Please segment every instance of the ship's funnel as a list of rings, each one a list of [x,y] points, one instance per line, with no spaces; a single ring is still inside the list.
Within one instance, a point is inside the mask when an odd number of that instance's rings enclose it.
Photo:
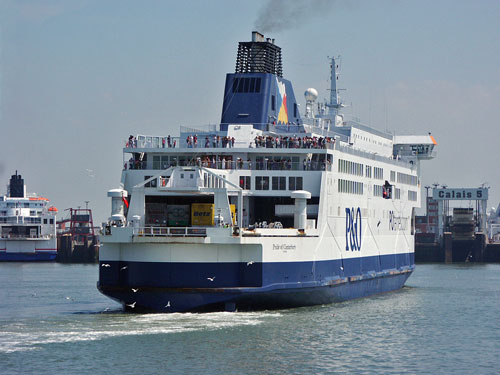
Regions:
[[[24,181],[21,176],[17,174],[17,170],[16,169],[16,174],[11,176],[10,182],[9,185],[9,196],[13,198],[23,198],[26,196],[25,191]]]
[[[274,39],[269,38],[265,39],[263,35],[255,31],[252,34],[252,42],[239,42],[237,56],[235,73],[269,73],[274,74],[279,77],[283,76],[281,52],[281,48],[274,44]]]

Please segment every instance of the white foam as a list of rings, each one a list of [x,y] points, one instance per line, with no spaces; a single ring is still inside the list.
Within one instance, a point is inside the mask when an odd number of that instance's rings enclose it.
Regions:
[[[210,331],[239,326],[254,326],[264,323],[267,319],[281,317],[280,313],[261,312],[239,313],[220,312],[216,313],[196,314],[187,313],[135,315],[131,314],[103,314],[93,315],[91,320],[65,321],[58,324],[51,322],[45,322],[45,324],[37,324],[37,329],[23,325],[17,324],[6,327],[0,333],[0,352],[7,353],[18,351],[25,351],[37,349],[41,345],[60,343],[91,341],[123,336],[167,334],[197,331]]]

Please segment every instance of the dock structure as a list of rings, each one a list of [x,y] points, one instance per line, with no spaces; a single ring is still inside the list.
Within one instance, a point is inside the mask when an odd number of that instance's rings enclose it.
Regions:
[[[500,262],[500,243],[492,242],[487,233],[487,218],[486,211],[488,196],[488,188],[483,187],[477,188],[449,188],[445,186],[439,189],[436,183],[430,197],[428,193],[430,186],[426,186],[427,192],[426,202],[427,206],[427,211],[425,216],[416,217],[416,231],[415,258],[416,262],[442,262],[446,263],[463,262]],[[468,207],[455,207],[450,210],[450,201],[469,201]]]

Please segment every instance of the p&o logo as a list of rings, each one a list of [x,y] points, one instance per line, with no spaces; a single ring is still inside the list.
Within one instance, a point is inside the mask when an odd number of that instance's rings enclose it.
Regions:
[[[346,251],[361,251],[362,227],[362,220],[361,211],[359,207],[357,209],[351,208],[346,208]]]

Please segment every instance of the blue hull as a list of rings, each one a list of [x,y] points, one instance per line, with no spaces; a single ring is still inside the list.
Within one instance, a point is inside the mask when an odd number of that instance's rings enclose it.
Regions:
[[[14,253],[0,252],[0,261],[24,262],[41,261],[55,261],[57,253],[56,251],[52,252],[46,252],[24,253]]]
[[[127,310],[139,312],[170,312],[273,309],[325,304],[359,298],[400,289],[414,270],[413,253],[378,257],[371,257],[334,261],[279,263],[257,263],[249,265],[245,263],[159,263],[137,262],[101,262],[98,288],[102,293],[123,304]],[[390,268],[382,267],[391,264]]]

